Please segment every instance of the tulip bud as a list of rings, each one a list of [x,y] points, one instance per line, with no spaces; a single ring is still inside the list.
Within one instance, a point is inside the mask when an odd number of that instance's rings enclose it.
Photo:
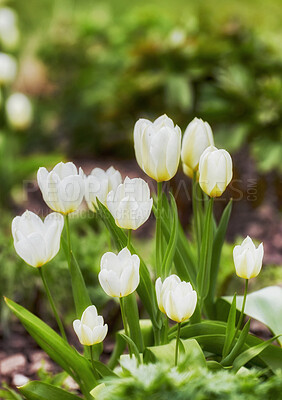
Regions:
[[[94,168],[89,176],[84,176],[85,188],[85,198],[87,203],[90,210],[94,212],[97,205],[97,199],[104,205],[106,206],[106,202],[107,196],[110,191],[115,191],[122,182],[122,178],[120,172],[114,168],[110,167],[105,171],[100,168]]]
[[[244,240],[241,245],[235,246],[233,250],[233,256],[236,272],[239,277],[246,279],[250,279],[256,277],[259,273],[261,269],[262,265],[262,261],[264,253],[263,245],[262,243],[256,248],[251,238],[248,235]]]
[[[159,182],[170,180],[176,173],[179,165],[181,141],[181,131],[179,127],[174,125],[173,121],[164,114],[153,122],[145,119],[139,119],[136,123],[134,129],[134,144],[136,159],[141,169],[149,176]]]
[[[126,177],[123,184],[120,184],[115,191],[110,192],[107,197],[107,205],[109,210],[113,216],[117,225],[122,228],[135,230],[143,224],[149,217],[152,209],[153,201],[150,197],[150,192],[148,184],[140,178],[131,179]]]
[[[6,85],[10,84],[15,80],[17,72],[17,64],[15,58],[9,55],[4,53],[0,53],[0,84]]]
[[[219,150],[213,146],[209,146],[200,157],[199,168],[199,184],[203,191],[211,197],[217,197],[221,196],[230,182],[232,178],[233,171],[232,170],[232,160],[230,154],[225,150],[221,149]]]
[[[83,200],[84,192],[84,184],[82,175],[78,173],[76,166],[71,162],[65,163],[61,162],[55,166],[51,172],[48,172],[46,168],[42,167],[38,169],[37,178],[38,184],[43,196],[43,199],[50,208],[55,211],[66,215],[77,210]]]
[[[111,252],[108,252],[103,255],[101,259],[101,270],[98,276],[99,281],[104,291],[111,297],[123,297],[127,296],[135,291],[139,284],[140,278],[139,274],[140,260],[136,254],[131,255],[131,254],[127,247],[120,251],[117,255]]]
[[[98,315],[96,307],[93,305],[86,308],[82,315],[81,320],[78,319],[73,322],[73,327],[76,334],[79,340],[82,345],[93,346],[91,345],[97,344],[103,341],[107,335],[108,329],[108,325],[104,324],[104,320],[102,316]]]
[[[214,145],[213,133],[209,124],[201,119],[195,118],[189,124],[186,129],[184,133],[182,144],[181,153],[181,158],[183,165],[184,173],[189,176],[193,175],[193,171],[198,171],[200,157],[207,147]]]
[[[192,287],[190,283],[179,280],[181,279],[176,275],[171,275],[165,279],[162,284],[161,277],[157,279],[155,284],[158,306],[161,312],[165,313],[170,319],[179,323],[188,320],[193,314],[195,310],[197,302],[197,293]]]
[[[28,128],[32,122],[33,114],[32,106],[30,101],[26,95],[19,93],[14,93],[7,99],[6,108],[7,117],[9,122],[11,126],[15,129],[23,130]]]
[[[14,241],[14,246],[17,253],[25,262],[33,267],[40,267],[55,257],[59,250],[61,234],[64,224],[64,219],[59,213],[51,213],[45,218],[44,222],[35,214],[29,211],[25,211],[22,216],[15,217],[12,222],[12,233]]]

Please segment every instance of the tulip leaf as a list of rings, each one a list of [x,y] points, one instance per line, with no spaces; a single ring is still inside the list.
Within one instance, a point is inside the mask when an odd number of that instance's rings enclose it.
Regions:
[[[278,286],[270,286],[249,294],[247,296],[245,311],[245,315],[246,314],[255,319],[265,324],[271,331],[274,335],[278,335],[282,333],[282,289]],[[237,307],[240,311],[242,306],[243,300],[243,296],[237,296]],[[230,297],[223,297],[222,299],[228,303],[232,302]],[[282,346],[282,340],[280,336],[278,340]]]
[[[23,400],[22,397],[7,385],[4,382],[2,386],[3,386],[4,390],[0,389],[0,398],[4,400]]]
[[[139,322],[139,315],[136,297],[134,292],[124,298],[125,307],[125,311],[129,327],[130,335],[132,339],[136,345],[139,351],[139,352],[143,352],[144,345]]]
[[[236,372],[243,366],[270,346],[274,340],[275,340],[280,336],[278,335],[270,339],[255,346],[251,347],[238,356],[234,361],[233,366],[233,368]],[[281,366],[282,364],[280,364],[280,368]]]
[[[82,273],[77,261],[73,253],[71,253],[70,266],[70,271],[73,297],[75,305],[77,318],[80,319],[85,309],[92,304],[91,300],[88,293]],[[66,240],[62,236],[61,240],[62,246],[67,257],[69,257],[69,251]]]
[[[53,385],[39,381],[32,381],[19,388],[19,391],[24,395],[27,400],[77,400],[81,399],[79,396],[75,395]],[[90,394],[88,398],[90,399]]]
[[[249,319],[243,328],[240,334],[238,339],[230,353],[222,360],[221,364],[224,366],[232,365],[235,359],[241,351],[246,341],[247,336],[249,332],[250,326],[250,319]]]
[[[232,304],[230,308],[229,314],[227,322],[226,333],[226,337],[223,349],[223,352],[222,357],[225,358],[229,352],[235,333],[236,329],[236,293],[233,298]]]
[[[175,253],[177,241],[178,239],[178,215],[177,206],[174,198],[172,194],[170,193],[171,204],[172,212],[172,220],[171,233],[167,246],[163,261],[162,270],[164,273],[165,277],[169,275],[173,261]]]
[[[121,355],[125,351],[126,347],[126,343],[125,341],[120,334],[120,333],[124,333],[124,330],[117,332],[115,336],[115,346],[107,365],[110,369],[112,369],[116,366]]]
[[[232,198],[225,208],[223,212],[218,226],[215,232],[213,243],[211,264],[210,275],[210,284],[208,294],[205,303],[206,309],[210,318],[216,318],[216,311],[214,302],[216,293],[216,287],[220,261],[223,246],[230,217],[232,209]]]
[[[96,370],[102,378],[109,377],[117,376],[108,366],[101,362],[97,360],[93,360],[93,362],[92,363]]]
[[[9,299],[5,298],[6,303],[10,309],[19,319],[29,333],[46,353],[70,375],[76,380],[79,385],[84,382],[81,389],[84,394],[92,389],[96,384],[96,380],[93,375],[92,367],[89,361],[79,354],[76,350],[66,343],[66,341],[45,323],[33,314],[21,306]]]
[[[140,354],[138,349],[136,345],[131,338],[124,333],[121,333],[120,331],[120,336],[124,339],[130,348],[132,352],[136,357],[139,363],[141,362]]]
[[[159,324],[157,318],[158,311],[155,291],[154,286],[151,279],[149,271],[144,261],[136,251],[132,245],[131,245],[129,250],[140,257],[140,283],[137,289],[138,294],[141,299],[143,304],[151,318],[154,327],[159,328]],[[127,238],[123,230],[116,225],[114,220],[111,214],[107,208],[101,203],[97,199],[98,207],[98,211],[99,215],[103,221],[107,228],[111,234],[116,245],[119,250],[127,246]]]

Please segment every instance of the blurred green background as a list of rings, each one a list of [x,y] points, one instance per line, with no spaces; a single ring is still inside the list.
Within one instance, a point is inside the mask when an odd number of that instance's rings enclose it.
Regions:
[[[26,272],[13,251],[10,235],[10,223],[13,216],[23,211],[23,181],[33,179],[38,166],[51,167],[60,160],[73,159],[78,165],[91,159],[95,167],[95,160],[126,160],[134,158],[132,138],[134,124],[140,116],[153,119],[166,112],[184,131],[189,122],[196,116],[208,121],[213,128],[216,145],[238,155],[237,177],[248,176],[248,156],[252,161],[256,179],[272,184],[271,193],[275,193],[274,205],[281,204],[282,140],[282,15],[281,0],[235,0],[147,1],[111,0],[101,1],[79,0],[12,0],[0,2],[0,7],[10,7],[16,14],[20,40],[11,49],[0,43],[0,51],[15,57],[18,64],[18,72],[13,82],[1,85],[0,128],[0,206],[1,210],[0,249],[1,264],[0,281],[1,290],[12,297],[16,292],[19,300],[27,303],[34,300],[29,275],[37,273],[30,268]],[[76,221],[73,235],[84,243],[76,248],[83,270],[88,277],[89,286],[95,287],[99,259],[107,247],[107,236],[95,221]],[[32,118],[24,129],[15,126],[8,118],[6,103],[13,92],[20,92],[28,96],[33,108]],[[228,292],[229,276],[233,273],[231,245],[225,247],[221,293]],[[61,294],[61,305],[66,302],[68,291],[64,294],[56,284],[58,274],[68,274],[65,262],[56,259],[53,263],[59,268],[50,268],[50,277],[54,282],[54,290]],[[282,280],[275,268],[270,268],[266,274],[267,284]],[[262,195],[271,196],[262,182]],[[14,277],[23,276],[21,282]],[[93,250],[93,241],[98,244]],[[26,289],[22,292],[23,281]]]

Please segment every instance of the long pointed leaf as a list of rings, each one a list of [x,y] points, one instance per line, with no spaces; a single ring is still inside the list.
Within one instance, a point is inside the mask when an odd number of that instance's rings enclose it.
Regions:
[[[162,270],[164,273],[165,277],[169,275],[173,261],[175,253],[177,241],[178,239],[178,217],[177,206],[174,198],[172,194],[170,193],[171,202],[172,214],[172,222],[170,239],[169,239],[165,254],[163,261]]]
[[[227,322],[226,333],[226,337],[223,350],[223,355],[222,353],[223,358],[225,358],[229,352],[234,336],[236,329],[236,293],[233,298],[232,304],[230,308],[229,314]]]
[[[233,362],[238,355],[241,351],[246,341],[248,333],[249,333],[250,325],[250,318],[243,328],[236,343],[228,356],[222,360],[221,364],[224,366],[227,366],[232,365]]]
[[[143,338],[141,332],[139,321],[139,315],[136,297],[134,292],[124,298],[125,302],[125,310],[129,327],[130,335],[132,339],[136,345],[139,351],[139,352],[143,352],[144,346],[143,342]]]
[[[27,400],[77,400],[81,399],[80,397],[70,393],[62,389],[50,384],[38,381],[32,381],[23,386],[19,388],[20,392],[24,395]]]

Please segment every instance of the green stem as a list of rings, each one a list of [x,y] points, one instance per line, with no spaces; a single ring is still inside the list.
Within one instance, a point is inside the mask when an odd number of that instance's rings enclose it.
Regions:
[[[71,246],[70,231],[69,222],[69,218],[68,214],[66,215],[65,216],[65,222],[67,238],[68,250],[69,248],[68,263],[68,264],[70,268],[71,258]]]
[[[127,247],[130,251],[131,243],[131,239],[132,231],[130,228],[128,231],[127,243]]]
[[[94,361],[94,350],[93,352],[94,348],[93,350],[94,345],[88,347],[90,347],[90,354],[91,362],[95,378],[98,379],[99,379],[99,376],[96,370],[95,364]]]
[[[38,269],[47,295],[49,302],[53,312],[58,326],[62,337],[63,337],[63,339],[67,341],[67,339],[63,325],[61,320],[56,309],[52,296],[48,287],[46,279],[43,272],[42,267],[39,267]]]
[[[199,205],[197,193],[197,171],[193,171],[192,191],[192,203],[194,220],[195,232],[197,245],[198,257],[198,261],[200,258],[201,236],[200,218],[199,211]]]
[[[177,366],[178,362],[179,345],[180,339],[180,333],[181,323],[180,321],[177,325],[177,334],[176,339],[175,356],[175,366]]]
[[[243,303],[239,319],[238,323],[234,336],[233,343],[235,339],[242,324],[243,320],[244,313],[246,301],[247,294],[248,288],[248,279],[246,279],[245,282],[245,287],[244,294]]]
[[[125,310],[124,299],[123,297],[120,297],[120,305],[122,318],[124,327],[125,335],[129,337],[129,333],[127,321]],[[129,348],[130,358],[132,355],[131,349],[129,344]]]
[[[162,274],[161,268],[162,262],[162,240],[161,233],[162,235],[161,228],[161,221],[162,201],[162,182],[157,182],[157,208],[156,229],[156,267],[157,275],[159,278]]]

